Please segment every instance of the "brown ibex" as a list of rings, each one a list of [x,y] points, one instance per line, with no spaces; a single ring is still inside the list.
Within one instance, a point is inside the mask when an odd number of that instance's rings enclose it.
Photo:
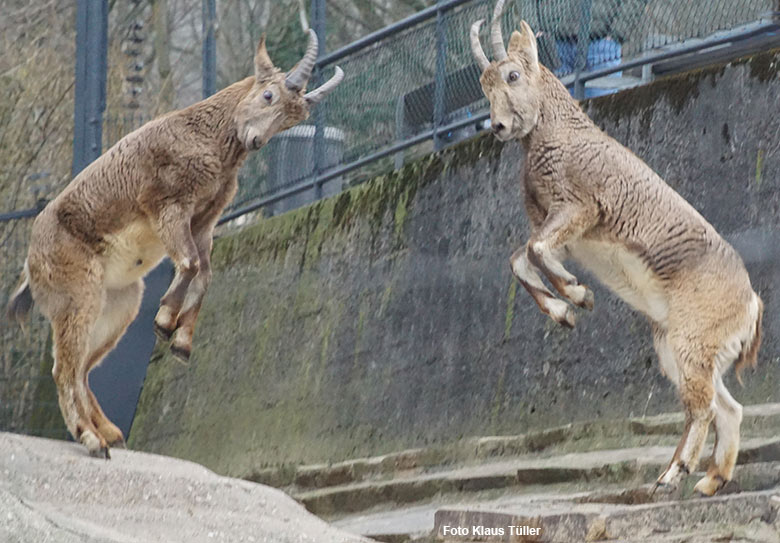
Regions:
[[[106,417],[89,387],[88,374],[116,344],[138,312],[142,294],[144,277],[167,253],[175,264],[176,273],[153,322],[158,335],[167,340],[172,337],[171,351],[186,360],[190,355],[195,322],[211,278],[210,257],[214,225],[237,191],[237,172],[249,152],[264,146],[272,136],[308,118],[310,109],[332,91],[344,77],[341,69],[318,89],[304,93],[317,56],[317,36],[310,30],[308,47],[302,60],[286,75],[272,64],[261,37],[254,59],[254,74],[189,107],[163,115],[126,136],[85,169],[36,217],[21,283],[9,303],[8,314],[21,322],[35,301],[52,324],[54,365],[53,370],[61,410],[70,433],[93,454],[109,455],[108,446],[124,443],[122,432]]]
[[[494,10],[490,36],[495,60],[490,63],[479,42],[480,20],[471,27],[471,49],[482,72],[480,83],[489,101],[492,131],[502,141],[519,140],[525,152],[524,175],[525,206],[532,230],[528,243],[511,256],[511,270],[542,310],[555,321],[570,328],[576,324],[573,309],[543,284],[540,271],[564,299],[579,307],[593,309],[594,294],[561,264],[569,256],[573,257],[627,303],[650,319],[655,347],[663,373],[677,386],[685,412],[685,430],[668,468],[659,477],[656,485],[676,485],[683,475],[695,470],[712,420],[717,438],[706,476],[697,483],[696,490],[705,495],[712,495],[731,479],[737,457],[742,409],[725,388],[721,377],[736,360],[736,369],[755,364],[761,336],[762,301],[752,289],[749,276],[739,255],[700,214],[633,153],[600,130],[570,96],[563,84],[538,61],[536,38],[525,20],[510,38],[508,49],[504,45],[500,24],[504,0],[499,0]]]

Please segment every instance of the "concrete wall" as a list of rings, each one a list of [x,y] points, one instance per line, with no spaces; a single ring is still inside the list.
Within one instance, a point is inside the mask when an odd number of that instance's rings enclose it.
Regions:
[[[185,366],[158,351],[149,370],[131,436],[131,447],[193,459],[223,473],[245,475],[270,464],[331,461],[458,439],[463,436],[512,433],[584,419],[650,414],[679,408],[671,386],[659,373],[645,320],[597,285],[595,312],[582,315],[575,331],[559,328],[539,312],[528,295],[512,280],[507,258],[528,236],[520,187],[521,151],[517,144],[502,144],[485,134],[321,203],[264,221],[218,240],[213,251],[215,277],[200,319],[193,359]],[[584,107],[605,130],[635,150],[744,252],[754,284],[766,303],[765,338],[757,373],[746,372],[744,389],[729,379],[734,396],[744,404],[780,400],[779,300],[774,288],[780,200],[780,53],[775,52],[723,67],[704,70],[587,103]]]

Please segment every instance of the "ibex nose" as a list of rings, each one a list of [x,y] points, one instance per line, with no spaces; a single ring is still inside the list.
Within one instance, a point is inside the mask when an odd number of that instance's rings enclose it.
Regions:
[[[497,122],[491,125],[492,131],[496,134],[498,134],[504,130],[505,126],[503,123]]]

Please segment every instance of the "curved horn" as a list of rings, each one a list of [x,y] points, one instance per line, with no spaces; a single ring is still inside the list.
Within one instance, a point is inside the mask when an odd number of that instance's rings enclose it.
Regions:
[[[507,58],[508,54],[504,44],[501,27],[501,18],[503,11],[505,0],[498,0],[498,1],[494,9],[491,27],[491,42],[494,56],[496,61],[501,61]]]
[[[311,75],[318,53],[318,39],[314,30],[309,29],[309,39],[306,51],[302,59],[295,68],[288,73],[285,80],[285,84],[288,89],[296,91],[302,89],[308,81]]]
[[[481,71],[483,71],[489,66],[489,61],[481,45],[479,37],[479,30],[485,19],[480,19],[471,26],[470,35],[471,49],[477,63]]]
[[[309,105],[312,106],[319,103],[322,99],[330,93],[340,84],[344,77],[344,72],[340,67],[336,66],[334,75],[326,82],[318,88],[311,91],[304,95],[304,98]]]

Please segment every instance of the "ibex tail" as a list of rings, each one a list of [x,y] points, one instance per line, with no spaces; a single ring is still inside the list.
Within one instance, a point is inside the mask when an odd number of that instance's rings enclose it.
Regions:
[[[757,307],[756,317],[750,316],[755,319],[755,327],[750,340],[744,343],[739,356],[735,364],[735,371],[739,382],[742,384],[741,373],[745,366],[755,367],[757,363],[757,355],[761,342],[763,303],[758,295],[754,294]]]
[[[11,296],[6,309],[6,316],[8,320],[15,320],[26,335],[27,331],[26,325],[27,323],[27,318],[34,304],[29,284],[29,276],[27,262],[25,261],[24,269],[20,278],[19,285]]]

